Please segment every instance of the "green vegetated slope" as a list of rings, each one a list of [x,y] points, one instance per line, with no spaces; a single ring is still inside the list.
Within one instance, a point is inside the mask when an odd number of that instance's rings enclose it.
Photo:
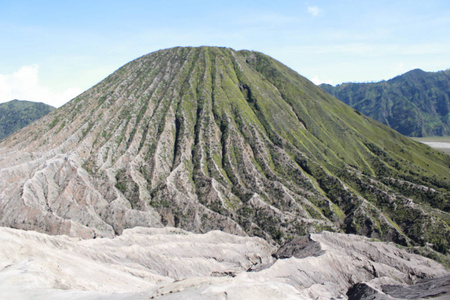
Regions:
[[[144,210],[150,205],[160,216],[163,223],[195,231],[217,229],[232,231],[229,226],[231,222],[247,233],[282,243],[298,235],[325,230],[355,233],[408,245],[433,244],[434,249],[446,253],[450,238],[450,157],[412,140],[354,110],[279,62],[261,53],[212,47],[175,48],[154,52],[129,63],[92,88],[76,98],[21,135],[15,135],[10,143],[31,142],[41,145],[69,138],[81,144],[88,141],[82,152],[83,166],[98,183],[114,174],[115,186],[128,200],[133,209]]]
[[[48,105],[43,103],[39,103],[28,101],[13,100],[5,103],[0,103],[0,140],[13,133],[28,125],[38,119],[46,115],[55,109],[54,107]]]
[[[450,135],[450,70],[435,72],[425,72],[419,69],[415,69],[390,80],[373,83],[345,83],[334,87],[327,84],[319,85],[323,89],[360,112],[392,128],[405,135],[414,137],[431,136],[445,136]]]

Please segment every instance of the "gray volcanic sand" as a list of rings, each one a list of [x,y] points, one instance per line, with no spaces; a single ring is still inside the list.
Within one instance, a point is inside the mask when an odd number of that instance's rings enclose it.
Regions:
[[[0,227],[0,299],[152,299],[266,299],[328,299],[339,297],[346,300],[346,291],[358,282],[364,282],[383,296],[382,286],[412,284],[423,278],[435,278],[449,275],[448,271],[441,265],[424,257],[408,253],[391,243],[376,242],[361,236],[325,232],[311,235],[309,239],[297,240],[276,255],[280,260],[271,255],[277,250],[261,238],[237,236],[218,231],[212,231],[205,234],[196,234],[173,228],[136,228],[124,230],[123,234],[114,238],[83,239],[64,236],[52,236],[36,232]]]

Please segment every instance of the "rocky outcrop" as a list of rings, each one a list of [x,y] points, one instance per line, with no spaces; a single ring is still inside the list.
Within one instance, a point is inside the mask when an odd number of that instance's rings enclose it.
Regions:
[[[392,298],[377,290],[365,283],[357,283],[348,290],[347,293],[348,300],[385,300],[392,299]]]
[[[395,298],[408,299],[428,298],[439,299],[448,299],[450,296],[450,275],[442,277],[433,279],[425,279],[418,282],[414,284],[409,286],[401,285],[385,285],[381,287],[384,293]]]
[[[97,85],[20,132],[0,142],[0,224],[9,227],[87,238],[120,235],[124,229],[137,226],[152,227],[171,226],[198,233],[219,230],[244,236],[259,236],[274,244],[282,245],[296,237],[325,230],[360,234],[405,245],[432,245],[433,249],[446,253],[450,237],[449,221],[450,157],[406,138],[378,123],[357,113],[284,65],[260,53],[212,47],[165,49],[142,57],[124,66]]]
[[[319,243],[312,240],[310,236],[303,236],[296,238],[284,245],[273,254],[274,258],[280,259],[294,257],[299,259],[312,256],[320,256],[325,252],[321,248]]]
[[[136,228],[124,230],[121,236],[113,238],[82,239],[65,236],[51,236],[35,232],[0,227],[0,298],[7,299],[165,299],[344,299],[375,299],[362,296],[373,295],[407,298],[408,294],[422,297],[432,295],[449,296],[448,281],[449,272],[436,262],[407,252],[392,244],[371,241],[365,237],[326,232],[304,239],[322,249],[322,253],[309,256],[276,259],[271,255],[278,250],[261,238],[236,236],[213,230],[206,234],[195,234],[175,228]],[[252,266],[269,266],[258,271],[248,271]],[[428,289],[427,293],[417,292]]]
[[[346,294],[349,300],[373,300],[380,299],[378,300],[391,299],[440,299],[444,300],[450,298],[450,275],[431,279],[423,279],[412,285],[384,285],[381,287],[382,291],[376,289],[365,283],[358,283],[351,287]]]

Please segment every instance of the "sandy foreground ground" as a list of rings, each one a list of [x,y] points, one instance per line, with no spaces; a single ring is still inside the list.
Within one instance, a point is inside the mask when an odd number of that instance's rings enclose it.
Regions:
[[[0,299],[12,299],[16,300],[35,299],[39,300],[74,299],[94,300],[163,299],[233,300],[244,299],[347,299],[346,293],[355,283],[365,282],[373,292],[386,297],[381,291],[384,285],[409,285],[421,278],[439,278],[450,275],[444,266],[423,257],[409,253],[393,244],[374,241],[366,237],[326,232],[311,235],[307,240],[292,246],[298,256],[276,259],[272,254],[276,249],[260,238],[237,236],[218,231],[196,234],[174,228],[136,228],[124,230],[123,234],[114,238],[83,239],[64,236],[52,236],[36,232],[0,227]],[[440,299],[448,299],[449,289],[432,294],[438,296],[444,293]]]

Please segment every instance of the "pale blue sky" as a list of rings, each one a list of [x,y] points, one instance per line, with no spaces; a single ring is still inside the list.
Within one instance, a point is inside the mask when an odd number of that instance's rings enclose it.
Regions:
[[[420,68],[426,71],[436,71],[450,68],[450,0],[360,1],[332,0],[324,1],[183,1],[173,0],[145,1],[94,1],[42,1],[0,0],[0,103],[16,98],[44,102],[58,106],[100,81],[122,65],[140,56],[161,49],[177,46],[195,46],[206,45],[231,47],[237,50],[246,49],[263,52],[280,61],[316,83],[325,82],[335,84],[351,81],[377,81],[391,78],[414,68]]]

